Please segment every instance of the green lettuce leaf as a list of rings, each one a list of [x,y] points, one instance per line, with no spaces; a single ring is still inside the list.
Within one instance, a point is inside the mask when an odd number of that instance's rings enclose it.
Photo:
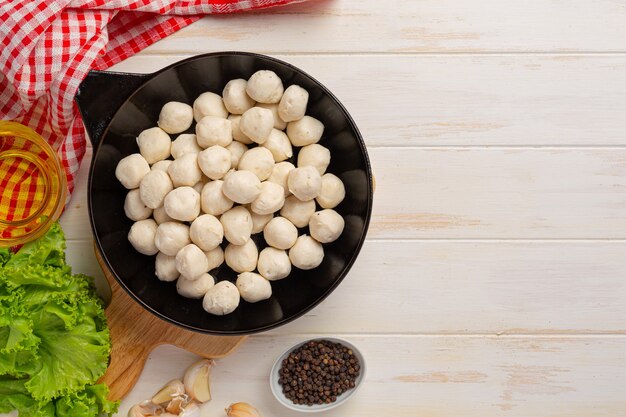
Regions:
[[[8,413],[14,410],[19,410],[19,417],[55,417],[55,405],[51,402],[46,402],[42,403],[35,400],[31,397],[24,385],[24,380],[16,380],[0,378],[0,413]],[[97,414],[92,415],[97,417]]]
[[[91,417],[99,415],[102,413],[111,414],[117,412],[117,405],[107,400],[108,388],[103,384],[86,386],[83,391],[62,397],[55,402],[56,414],[57,417]]]
[[[104,373],[108,365],[111,345],[102,302],[97,295],[92,279],[84,275],[72,275],[70,266],[65,263],[65,239],[60,226],[56,223],[45,236],[22,247],[17,253],[13,254],[5,250],[0,250],[0,412],[8,412],[17,408],[20,416],[49,417],[75,416],[82,417],[93,417],[114,411],[116,404],[106,400],[107,388],[103,385],[93,385]]]
[[[11,256],[11,254],[8,248],[0,248],[0,267],[4,266],[7,263]]]
[[[41,339],[39,350],[40,360],[43,365],[39,371],[32,375],[26,386],[35,399],[46,400],[82,389],[86,384],[95,381],[103,375],[108,365],[109,352],[110,348],[108,328],[104,325],[105,321],[100,304],[93,301],[85,301],[77,306],[76,315],[84,319],[68,330],[63,317],[57,314],[55,305],[44,307],[35,323],[35,332]]]
[[[32,265],[43,265],[53,267],[61,267],[65,266],[65,250],[66,248],[65,237],[62,229],[58,223],[54,223],[45,235],[38,239],[24,245],[17,253],[13,255],[5,266]]]

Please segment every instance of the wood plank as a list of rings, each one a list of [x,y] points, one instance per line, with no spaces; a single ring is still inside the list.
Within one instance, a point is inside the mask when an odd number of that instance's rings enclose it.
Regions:
[[[443,334],[519,334],[626,333],[626,287],[623,283],[622,272],[626,266],[626,242],[605,241],[601,242],[489,241],[367,241],[355,265],[343,283],[320,305],[298,320],[274,330],[270,334],[317,333],[366,333]],[[97,276],[99,282],[103,282],[89,241],[75,241],[68,244],[68,258],[75,271]]]
[[[76,240],[87,240],[91,241],[93,237],[89,219],[87,190],[88,190],[89,169],[92,157],[92,147],[88,143],[86,152],[75,180],[75,187],[70,200],[60,218],[60,223],[63,228],[69,246],[69,241]],[[78,246],[76,254],[77,258],[86,252],[93,253],[93,244],[89,247],[85,248]]]
[[[539,148],[400,148],[371,148],[369,152],[377,182],[373,216],[368,237],[373,238],[389,238],[536,239],[553,238],[586,239],[626,238],[626,148],[595,149]],[[70,239],[91,239],[91,233],[87,215],[86,184],[87,157],[80,173],[77,188],[62,221]]]
[[[330,415],[373,417],[386,416],[414,417],[420,415],[443,417],[473,416],[488,417],[528,417],[580,417],[585,416],[610,417],[621,415],[626,407],[626,400],[623,395],[623,380],[626,373],[626,339],[622,337],[553,337],[537,338],[515,337],[425,337],[403,336],[348,336],[349,340],[363,351],[368,367],[364,384],[354,398]],[[233,402],[245,401],[257,406],[263,416],[295,417],[300,415],[281,406],[272,396],[268,382],[269,372],[276,357],[292,345],[307,338],[300,335],[278,337],[256,336],[250,338],[233,354],[219,361],[212,371],[211,380],[213,399],[203,407],[203,415],[222,415],[224,408]],[[182,376],[185,368],[195,360],[195,356],[169,346],[162,346],[152,355],[136,387],[122,404],[118,416],[124,416],[131,405],[148,398],[170,379]]]
[[[479,145],[550,146],[578,145],[583,146],[626,145],[626,107],[626,55],[585,56],[579,55],[555,56],[501,55],[471,56],[456,55],[448,56],[431,55],[425,56],[307,56],[277,56],[309,72],[334,92],[354,117],[369,146],[475,146]],[[115,71],[152,72],[188,56],[145,56],[139,55],[114,66]]]
[[[415,149],[373,148],[370,153],[377,180],[374,213],[369,236],[376,238],[540,238],[592,238],[601,239],[626,237],[626,149],[529,149],[493,148],[473,149],[463,148]]]
[[[626,8],[622,2],[611,0],[533,0],[522,2],[511,0],[468,0],[461,2],[453,0],[391,1],[363,0],[358,2],[347,0],[316,0],[289,7],[272,9],[262,13],[245,13],[223,16],[210,16],[150,47],[144,53],[180,52],[201,53],[209,50],[245,50],[275,53],[326,52],[339,53],[402,51],[407,52],[506,52],[624,51]]]

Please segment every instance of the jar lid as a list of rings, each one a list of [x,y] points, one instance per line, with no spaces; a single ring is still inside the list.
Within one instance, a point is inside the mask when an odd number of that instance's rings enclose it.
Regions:
[[[56,153],[46,141],[33,130],[19,123],[0,120],[0,247],[9,247],[19,245],[42,236],[60,215],[64,205],[67,190],[65,173]]]

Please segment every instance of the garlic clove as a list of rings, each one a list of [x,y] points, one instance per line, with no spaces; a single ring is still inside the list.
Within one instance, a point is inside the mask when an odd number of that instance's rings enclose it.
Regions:
[[[209,376],[210,369],[214,362],[212,360],[204,359],[188,367],[183,379],[186,392],[195,400],[202,403],[211,400]]]
[[[151,401],[155,404],[162,404],[169,403],[173,398],[181,396],[185,394],[185,388],[183,383],[180,380],[176,379],[169,382],[158,392],[154,396]]]
[[[261,417],[261,416],[258,410],[247,403],[240,402],[232,404],[225,410],[228,417]]]
[[[167,405],[164,409],[168,412],[177,415],[186,407],[190,400],[188,395],[184,394],[174,397]]]
[[[144,417],[152,415],[150,414],[146,414],[142,408],[138,405],[134,405],[129,411],[128,413],[128,417]]]
[[[200,417],[201,413],[199,406],[195,403],[192,402],[185,406],[182,411],[178,414],[178,417]]]
[[[148,400],[141,403],[133,406],[128,413],[128,417],[143,417],[156,416],[161,414],[163,410],[160,406],[155,404]]]

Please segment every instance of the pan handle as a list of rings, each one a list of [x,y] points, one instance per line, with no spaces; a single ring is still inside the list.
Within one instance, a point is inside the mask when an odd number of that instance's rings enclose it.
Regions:
[[[94,148],[97,146],[106,128],[121,105],[126,101],[136,89],[154,74],[140,74],[91,70],[79,86],[75,99],[82,117],[83,122]]]

